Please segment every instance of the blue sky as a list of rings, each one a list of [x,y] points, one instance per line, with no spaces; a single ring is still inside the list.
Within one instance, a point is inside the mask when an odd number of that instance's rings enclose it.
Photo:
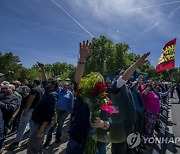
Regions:
[[[19,56],[21,61],[25,67],[30,67],[38,61],[47,64],[45,63],[65,62],[76,65],[77,63],[79,43],[83,40],[92,39],[92,36],[99,37],[100,35],[104,35],[116,43],[123,42],[129,44],[130,48],[129,52],[141,54],[149,50],[152,54],[148,58],[153,66],[155,66],[161,54],[161,50],[164,44],[176,37],[177,38],[176,55],[175,61],[176,63],[176,67],[180,67],[180,16],[180,1],[156,0],[76,0],[0,0],[0,53],[11,52],[15,55]]]

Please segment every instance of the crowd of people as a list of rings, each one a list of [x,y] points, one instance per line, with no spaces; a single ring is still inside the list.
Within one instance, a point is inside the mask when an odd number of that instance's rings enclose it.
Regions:
[[[134,82],[130,82],[130,78],[135,70],[146,62],[146,58],[151,54],[148,52],[143,55],[131,66],[126,70],[119,69],[115,72],[113,81],[109,80],[104,81],[107,87],[107,95],[112,102],[112,104],[118,111],[117,113],[109,114],[107,118],[99,116],[91,123],[91,111],[88,104],[85,99],[78,94],[74,95],[83,77],[86,62],[93,52],[92,49],[91,43],[83,41],[80,45],[79,55],[79,59],[75,74],[73,87],[69,81],[63,81],[52,78],[48,79],[43,64],[38,63],[41,75],[41,80],[34,80],[32,84],[28,83],[22,83],[19,81],[8,82],[8,77],[14,74],[10,71],[5,74],[0,74],[0,154],[3,153],[4,148],[12,150],[19,147],[27,124],[30,126],[30,134],[27,146],[27,154],[42,154],[44,148],[48,148],[51,142],[53,132],[56,128],[56,136],[55,134],[56,143],[61,143],[61,139],[64,122],[67,116],[71,114],[70,122],[70,126],[68,129],[69,135],[69,139],[66,150],[66,154],[83,154],[87,145],[87,138],[91,127],[105,132],[108,137],[102,136],[101,140],[96,139],[97,147],[96,154],[105,154],[107,144],[111,143],[111,148],[112,154],[126,154],[142,152],[148,146],[153,146],[151,143],[141,144],[137,147],[133,149],[129,147],[126,141],[129,134],[137,132],[142,136],[148,137],[152,137],[154,133],[159,131],[160,127],[159,122],[159,115],[161,111],[162,102],[165,102],[170,91],[173,98],[173,86],[150,80],[144,81],[142,74]],[[7,134],[12,132],[17,131],[14,141],[10,144],[4,145]],[[179,97],[180,97],[180,84],[178,84],[176,89]]]

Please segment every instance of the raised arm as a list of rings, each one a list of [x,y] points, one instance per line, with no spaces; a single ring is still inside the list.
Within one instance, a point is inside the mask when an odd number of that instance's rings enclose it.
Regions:
[[[44,64],[37,62],[38,65],[40,69],[40,72],[42,81],[46,81],[47,80],[47,76],[45,72]]]
[[[83,43],[80,43],[80,47],[79,52],[80,56],[77,67],[75,73],[75,78],[74,78],[76,83],[79,83],[80,82],[84,72],[86,61],[88,57],[92,54],[92,47],[91,42],[90,44],[87,40],[86,43],[84,40]]]
[[[136,69],[137,68],[142,65],[147,61],[146,59],[150,54],[150,52],[145,53],[143,56],[142,56],[132,65],[123,73],[122,78],[122,79],[126,81],[129,80]]]

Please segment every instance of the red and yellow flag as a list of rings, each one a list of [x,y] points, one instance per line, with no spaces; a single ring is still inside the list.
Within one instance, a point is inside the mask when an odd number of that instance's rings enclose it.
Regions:
[[[174,68],[175,64],[174,61],[175,55],[176,39],[176,38],[172,40],[165,44],[165,46],[163,47],[161,56],[158,61],[158,63],[156,67],[156,72],[160,72],[171,68]]]

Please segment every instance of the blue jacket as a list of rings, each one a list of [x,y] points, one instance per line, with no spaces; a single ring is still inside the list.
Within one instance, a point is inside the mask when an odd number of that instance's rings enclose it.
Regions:
[[[132,95],[133,100],[135,104],[135,108],[137,112],[143,112],[144,108],[144,103],[140,92],[137,91],[136,88],[138,85],[137,83],[134,83],[130,88]]]

